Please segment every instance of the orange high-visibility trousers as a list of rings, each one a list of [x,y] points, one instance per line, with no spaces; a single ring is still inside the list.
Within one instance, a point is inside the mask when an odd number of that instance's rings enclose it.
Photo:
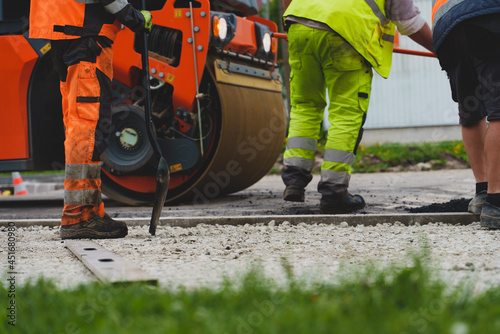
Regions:
[[[95,215],[104,216],[104,204],[102,204],[100,171],[101,165],[100,157],[107,145],[107,136],[111,119],[111,80],[113,75],[112,64],[113,52],[111,47],[103,48],[101,52],[94,61],[82,61],[68,67],[66,81],[60,83],[62,97],[63,117],[65,128],[65,157],[64,206],[61,221],[62,225],[75,224],[89,219]],[[107,123],[102,123],[104,119]]]

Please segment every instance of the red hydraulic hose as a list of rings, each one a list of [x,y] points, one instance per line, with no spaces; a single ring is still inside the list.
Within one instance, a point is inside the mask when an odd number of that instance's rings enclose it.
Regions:
[[[285,39],[286,41],[287,37],[286,33],[282,33],[274,32],[272,33],[272,37],[275,37],[279,39]]]
[[[406,49],[395,48],[392,50],[396,53],[404,54],[421,56],[428,57],[436,58],[436,56],[434,53],[423,51],[410,50]]]
[[[395,48],[392,50],[396,53],[412,55],[413,55],[436,58],[436,56],[434,53],[422,51],[411,50],[407,49]],[[275,37],[279,39],[287,39],[287,37],[286,33],[283,33],[273,32],[271,37]]]

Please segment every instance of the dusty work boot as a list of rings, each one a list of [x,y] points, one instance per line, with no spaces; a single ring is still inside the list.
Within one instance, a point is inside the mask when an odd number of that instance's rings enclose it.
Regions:
[[[299,186],[295,185],[288,185],[290,186],[286,186],[286,187],[283,194],[283,199],[286,201],[300,202],[304,202],[305,200],[305,191],[304,187]]]
[[[334,199],[323,196],[320,200],[320,213],[325,214],[343,214],[352,212],[363,209],[366,205],[364,200],[362,196],[358,195],[352,195],[348,193],[344,199]]]
[[[470,202],[468,206],[468,212],[475,214],[481,214],[483,206],[485,202],[487,194],[486,190],[476,193],[474,197]]]
[[[305,169],[295,166],[286,166],[282,173],[282,179],[286,187],[282,197],[286,201],[301,202],[305,202],[305,188],[309,183],[312,179],[311,173]]]
[[[353,212],[364,208],[366,204],[363,198],[359,195],[351,195],[348,191],[348,186],[345,184],[336,184],[320,181],[318,184],[318,190],[322,195],[320,202],[320,213],[325,214],[341,214]]]
[[[484,202],[480,218],[480,222],[481,226],[489,228],[500,229],[500,207],[498,207],[488,202]]]
[[[61,239],[102,239],[123,238],[128,234],[128,230],[126,224],[112,219],[109,215],[105,214],[104,218],[97,215],[85,221],[71,225],[61,225],[60,232]]]

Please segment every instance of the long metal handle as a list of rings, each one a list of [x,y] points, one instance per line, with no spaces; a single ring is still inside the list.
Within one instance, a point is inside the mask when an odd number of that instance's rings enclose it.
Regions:
[[[148,43],[148,34],[146,30],[144,30],[143,35],[143,47],[142,66],[145,73],[145,113],[147,132],[149,139],[158,158],[160,158],[162,154],[159,144],[153,131],[152,124],[151,102],[150,89],[150,81],[149,66]],[[145,9],[145,0],[142,0],[142,8]]]
[[[422,56],[427,57],[436,58],[436,56],[434,53],[423,51],[410,50],[408,49],[394,48],[393,51],[395,53],[405,54],[412,55]]]

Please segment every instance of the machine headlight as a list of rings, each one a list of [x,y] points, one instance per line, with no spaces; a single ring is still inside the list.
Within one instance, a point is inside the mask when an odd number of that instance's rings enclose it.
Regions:
[[[256,22],[254,23],[255,31],[255,35],[257,43],[257,49],[255,55],[256,57],[267,60],[271,60],[274,58],[274,54],[272,37],[272,33],[269,27],[260,23]]]
[[[227,45],[234,36],[236,28],[236,17],[232,14],[220,13],[216,12],[212,12],[212,35],[211,41],[212,45],[221,47]]]
[[[265,33],[262,40],[262,43],[264,50],[266,53],[271,51],[271,35],[269,33]]]
[[[223,40],[227,37],[228,28],[227,27],[227,21],[222,17],[214,16],[213,19],[213,35]]]

